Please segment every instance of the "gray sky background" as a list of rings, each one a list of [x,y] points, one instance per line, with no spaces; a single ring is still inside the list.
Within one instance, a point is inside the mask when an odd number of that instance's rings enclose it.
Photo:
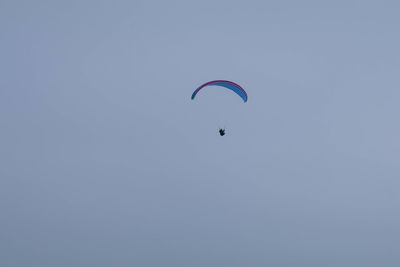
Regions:
[[[308,266],[400,266],[400,164],[400,77],[400,15],[400,4],[396,1],[49,1],[0,1],[0,267],[133,266],[149,267],[162,266],[187,267],[214,266]],[[249,93],[249,101],[245,104],[231,92],[213,87],[200,93],[195,101],[190,100],[191,92],[202,83],[214,79],[227,79],[240,83]],[[221,139],[217,131],[219,126],[227,128],[227,135]]]

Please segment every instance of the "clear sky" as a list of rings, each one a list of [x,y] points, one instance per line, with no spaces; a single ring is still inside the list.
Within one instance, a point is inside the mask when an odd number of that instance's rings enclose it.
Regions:
[[[337,267],[400,266],[400,104],[400,15],[400,3],[396,1],[210,1],[14,1],[2,0],[0,4],[0,267],[141,266],[202,267],[206,266],[253,267]],[[250,99],[245,103],[230,91],[212,87],[199,93],[194,101],[190,100],[191,93],[201,84],[215,78],[236,81],[247,90]],[[226,127],[227,133],[223,138],[218,135],[218,127]]]

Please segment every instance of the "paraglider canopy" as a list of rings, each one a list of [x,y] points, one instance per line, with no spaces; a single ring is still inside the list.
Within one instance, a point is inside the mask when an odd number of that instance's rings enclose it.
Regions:
[[[199,91],[205,87],[210,86],[219,86],[224,87],[231,90],[241,97],[245,103],[247,100],[248,99],[246,91],[239,85],[233,82],[224,80],[215,80],[206,83],[197,88],[193,93],[191,97],[191,98],[193,101]]]

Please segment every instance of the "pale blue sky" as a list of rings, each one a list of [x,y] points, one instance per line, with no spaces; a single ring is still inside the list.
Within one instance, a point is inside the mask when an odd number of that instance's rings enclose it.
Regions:
[[[130,266],[151,267],[161,266],[186,267],[214,266],[337,267],[400,266],[400,191],[400,77],[400,4],[394,1],[36,1],[2,1],[0,8],[0,267]],[[201,92],[195,101],[190,100],[191,93],[202,83],[214,79],[225,79],[237,82],[247,90],[250,99],[245,104],[230,91],[214,88]],[[227,127],[227,136],[219,137],[218,127]]]

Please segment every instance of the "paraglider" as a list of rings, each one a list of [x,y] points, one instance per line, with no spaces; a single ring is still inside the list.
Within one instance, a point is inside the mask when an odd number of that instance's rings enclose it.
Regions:
[[[191,97],[193,101],[197,95],[199,91],[206,87],[211,86],[218,86],[226,88],[232,91],[238,95],[243,101],[245,103],[247,102],[248,98],[246,91],[239,85],[233,82],[225,80],[215,80],[203,84],[194,91]],[[220,127],[219,132],[220,136],[224,136],[225,134],[225,129],[221,128]]]

